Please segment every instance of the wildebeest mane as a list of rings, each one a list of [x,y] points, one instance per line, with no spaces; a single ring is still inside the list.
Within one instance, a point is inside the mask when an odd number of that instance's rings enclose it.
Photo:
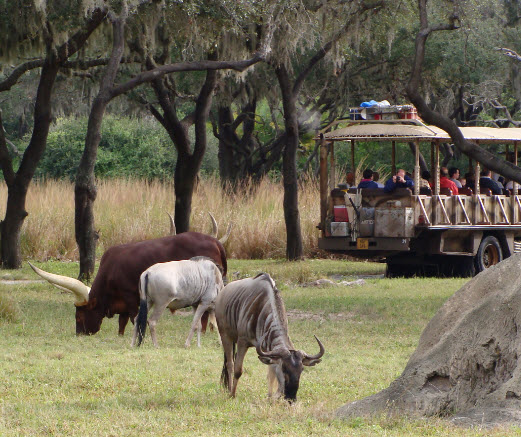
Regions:
[[[279,320],[283,327],[287,329],[288,324],[287,320],[285,307],[281,297],[279,291],[276,287],[274,282],[270,275],[264,272],[258,274],[252,279],[259,279],[268,282],[269,286],[266,290],[269,299],[272,304],[272,309],[276,314]],[[273,299],[270,297],[273,296]]]

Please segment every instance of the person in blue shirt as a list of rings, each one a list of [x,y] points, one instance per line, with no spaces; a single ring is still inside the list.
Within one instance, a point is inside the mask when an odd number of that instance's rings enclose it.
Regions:
[[[405,170],[399,169],[396,174],[386,182],[384,188],[384,192],[388,193],[392,192],[398,188],[413,188],[414,184],[413,180],[408,176],[406,174]]]
[[[366,169],[363,173],[363,178],[358,185],[358,188],[378,188],[378,184],[377,183],[373,181],[373,171],[370,169]]]

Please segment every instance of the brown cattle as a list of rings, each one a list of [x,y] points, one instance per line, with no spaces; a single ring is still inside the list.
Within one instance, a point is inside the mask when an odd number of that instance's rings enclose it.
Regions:
[[[31,265],[35,272],[59,288],[73,292],[76,297],[76,334],[94,334],[99,331],[103,318],[119,314],[119,334],[123,335],[129,319],[134,320],[137,314],[139,306],[139,295],[138,286],[141,273],[154,264],[172,261],[185,260],[197,256],[205,256],[212,259],[222,270],[223,277],[227,272],[227,263],[225,251],[220,241],[212,236],[195,232],[188,232],[177,235],[114,246],[108,249],[104,254],[101,259],[98,271],[91,289],[78,280],[45,272]]]

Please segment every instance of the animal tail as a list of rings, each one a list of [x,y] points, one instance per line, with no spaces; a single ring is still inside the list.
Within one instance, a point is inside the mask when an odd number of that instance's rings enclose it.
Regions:
[[[227,369],[227,360],[226,353],[224,353],[224,362],[222,371],[221,376],[221,385],[226,388],[230,387],[229,386],[229,375]],[[234,341],[233,346],[233,357],[235,361],[236,353],[236,344]]]
[[[140,280],[140,304],[138,314],[135,323],[137,327],[138,338],[137,339],[137,346],[140,346],[143,340],[145,333],[146,329],[148,312],[147,295],[148,277],[147,273],[141,283]]]

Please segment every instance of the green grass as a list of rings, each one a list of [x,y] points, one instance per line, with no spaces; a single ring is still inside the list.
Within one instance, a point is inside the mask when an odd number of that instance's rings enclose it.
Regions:
[[[183,344],[189,329],[191,317],[184,314],[164,314],[158,325],[159,349],[154,349],[148,335],[140,349],[130,349],[130,326],[123,338],[117,336],[117,319],[105,319],[98,334],[88,337],[75,337],[74,308],[70,297],[45,283],[0,284],[0,290],[18,309],[18,316],[14,321],[0,320],[0,436],[36,435],[77,436],[237,435],[420,436],[456,435],[461,436],[520,434],[519,430],[472,430],[456,428],[439,419],[416,420],[379,418],[342,421],[334,418],[334,411],[342,405],[383,389],[400,374],[417,343],[421,331],[442,303],[467,280],[461,279],[367,279],[365,285],[358,287],[307,288],[295,286],[302,279],[338,274],[352,275],[382,272],[379,264],[327,261],[308,261],[291,265],[278,261],[244,261],[230,260],[230,269],[242,277],[270,270],[279,285],[288,310],[291,337],[296,346],[310,353],[318,351],[313,333],[323,341],[327,351],[321,364],[304,370],[296,406],[289,406],[283,402],[272,402],[267,399],[266,368],[251,349],[245,359],[245,372],[239,383],[236,399],[230,399],[219,385],[223,355],[214,332],[202,337],[202,348],[183,349]],[[55,272],[76,275],[78,265],[50,263],[43,267]],[[32,274],[24,268],[20,274],[33,278]]]

